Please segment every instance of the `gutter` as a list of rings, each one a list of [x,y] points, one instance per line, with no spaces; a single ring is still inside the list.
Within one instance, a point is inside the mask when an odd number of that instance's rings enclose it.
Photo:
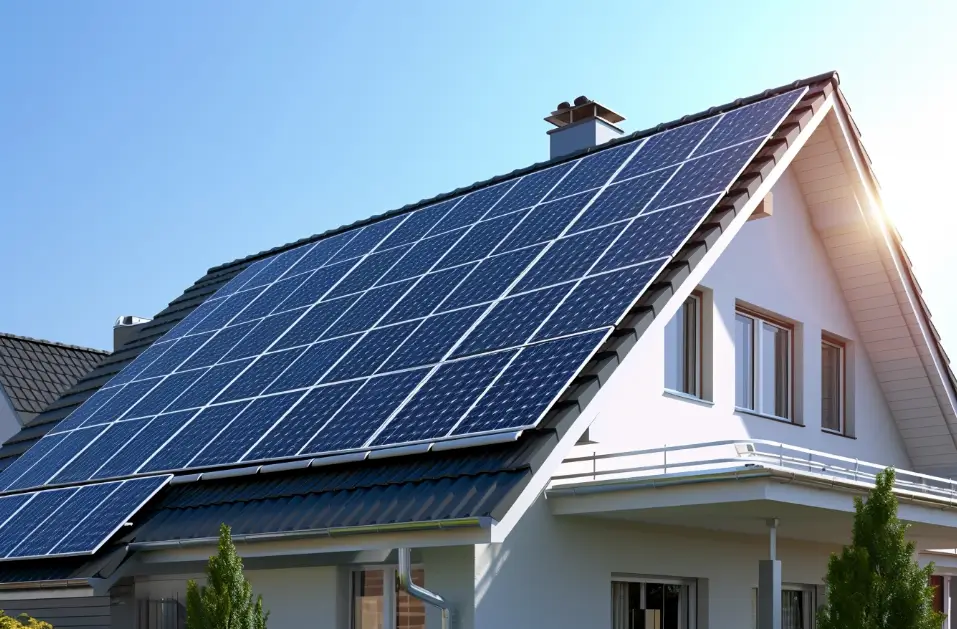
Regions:
[[[21,590],[58,589],[84,587],[92,587],[91,582],[92,578],[88,579],[84,578],[78,578],[74,579],[67,579],[40,581],[34,581],[12,582],[0,583],[0,590],[6,591]]]
[[[296,531],[287,531],[249,534],[233,536],[233,543],[253,543],[302,539],[344,537],[343,536],[462,529],[468,528],[491,529],[494,520],[489,517],[479,517],[477,518],[464,518],[449,520],[346,527],[334,527]],[[218,544],[218,536],[205,537],[175,540],[166,540],[133,542],[128,545],[130,551],[151,551]]]

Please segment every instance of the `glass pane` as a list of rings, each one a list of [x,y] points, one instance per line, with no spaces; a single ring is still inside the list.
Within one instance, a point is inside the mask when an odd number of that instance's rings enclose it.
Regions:
[[[353,573],[353,629],[382,629],[384,621],[384,593],[385,573],[381,570],[372,570]]]
[[[699,366],[698,332],[699,322],[698,301],[696,297],[689,297],[682,309],[684,313],[683,321],[684,357],[683,386],[681,390],[686,393],[693,395],[699,395],[697,379]]]
[[[689,629],[690,599],[688,586],[677,584],[622,582],[614,582],[612,589],[612,629]]]
[[[821,415],[822,427],[826,429],[841,432],[843,428],[842,423],[842,412],[844,402],[842,392],[842,376],[843,349],[827,343],[822,343],[821,351],[822,359],[821,371],[822,379],[821,385],[822,403]]]
[[[761,327],[761,372],[760,376],[761,396],[761,412],[772,414],[779,417],[789,418],[789,331],[763,321]]]
[[[686,306],[682,306],[665,328],[665,388],[677,391],[683,391],[686,352],[685,345],[685,328]]]
[[[782,606],[781,623],[782,629],[806,629],[804,626],[804,592],[792,590],[782,590],[781,595]]]
[[[426,616],[425,615],[425,602],[410,596],[406,592],[400,591],[396,595],[396,629],[425,629]],[[414,584],[425,587],[424,570],[420,568],[413,568],[412,573],[412,580]]]
[[[754,320],[749,317],[736,313],[735,323],[736,399],[735,403],[738,407],[754,409],[753,362],[753,350],[752,345]]]

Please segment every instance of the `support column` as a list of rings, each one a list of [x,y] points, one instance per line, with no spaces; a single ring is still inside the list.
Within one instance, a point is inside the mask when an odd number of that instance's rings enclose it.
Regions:
[[[776,532],[778,523],[778,519],[770,519],[768,523],[769,529],[770,555],[769,559],[759,561],[758,595],[757,605],[758,619],[757,629],[781,629],[781,563],[776,557]]]
[[[943,623],[943,629],[957,629],[957,623],[953,623],[951,619],[951,581],[953,577],[949,575],[945,575],[943,578],[943,591],[942,595],[943,601],[943,612],[946,616],[946,617]]]

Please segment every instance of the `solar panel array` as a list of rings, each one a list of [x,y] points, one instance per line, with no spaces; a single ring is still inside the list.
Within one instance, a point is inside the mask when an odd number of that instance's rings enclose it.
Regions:
[[[91,554],[96,552],[129,518],[172,477],[168,475],[140,478],[0,496],[0,560],[20,559]]]
[[[0,490],[7,492],[108,479],[315,456],[533,428],[665,265],[694,231],[806,90],[800,89],[722,114],[328,237],[253,263],[131,363],[0,475]]]

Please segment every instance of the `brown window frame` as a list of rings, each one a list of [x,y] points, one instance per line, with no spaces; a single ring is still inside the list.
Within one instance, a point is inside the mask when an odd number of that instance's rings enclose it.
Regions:
[[[685,343],[685,350],[683,360],[685,364],[683,371],[688,372],[687,359],[693,356],[694,382],[693,391],[685,391],[665,386],[667,391],[702,399],[704,394],[704,356],[703,352],[704,340],[704,317],[703,313],[704,295],[701,290],[695,288],[681,304],[679,311],[685,309],[689,300],[694,300],[695,304],[694,315],[694,336],[692,346],[693,351],[688,350],[687,324],[681,330]]]

